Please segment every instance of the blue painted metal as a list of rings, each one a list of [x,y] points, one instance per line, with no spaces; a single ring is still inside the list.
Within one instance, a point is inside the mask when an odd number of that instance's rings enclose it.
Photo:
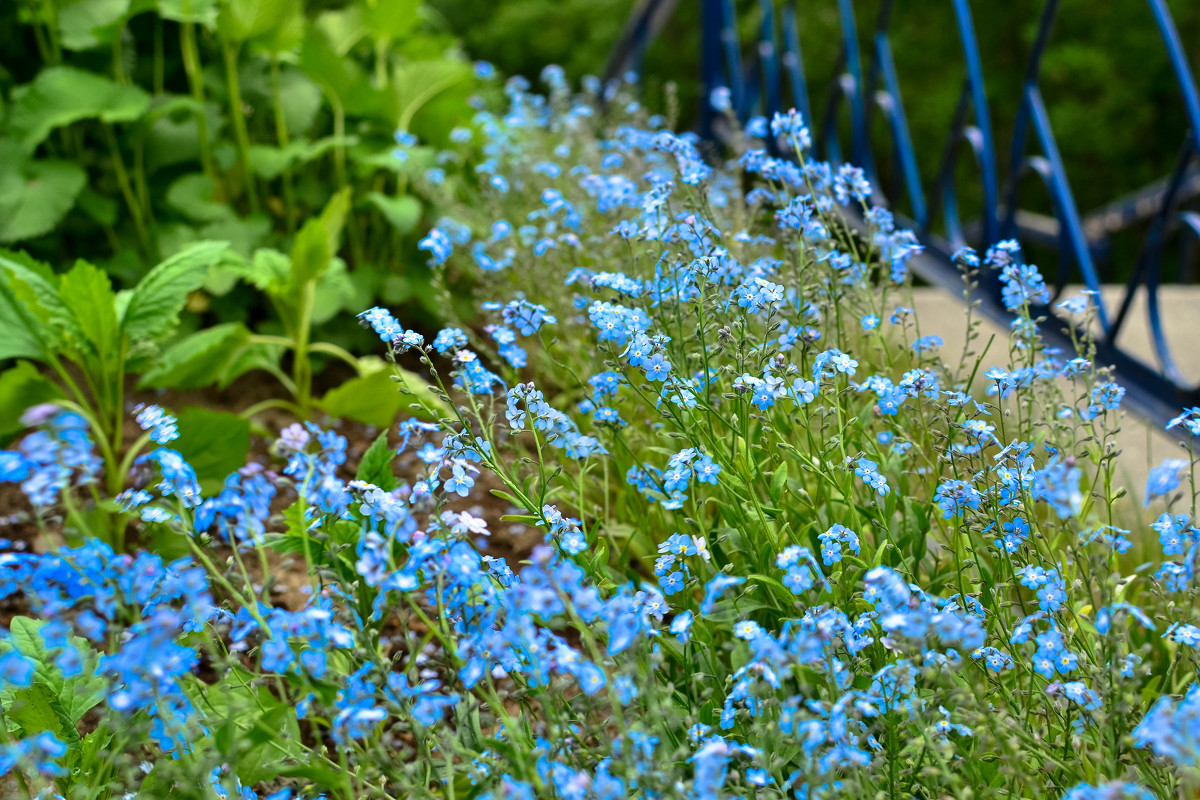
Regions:
[[[1051,43],[1060,0],[1046,0],[1028,59],[1011,142],[1007,174],[1001,176],[980,53],[968,0],[952,0],[955,27],[962,49],[963,87],[935,179],[926,187],[922,183],[889,38],[894,0],[884,0],[869,40],[868,61],[864,69],[853,0],[836,0],[842,35],[841,52],[821,111],[810,104],[795,0],[784,0],[781,15],[782,57],[776,19],[776,0],[758,1],[759,35],[748,60],[742,61],[733,0],[703,0],[701,136],[715,137],[711,90],[722,85],[730,90],[733,107],[742,122],[792,105],[813,122],[816,155],[837,165],[845,159],[838,128],[849,123],[849,160],[863,168],[876,190],[876,201],[889,204],[899,219],[917,231],[927,251],[914,267],[930,283],[960,290],[963,284],[950,255],[967,242],[981,249],[1008,238],[1057,246],[1060,254],[1058,273],[1049,277],[1058,291],[1073,281],[1098,291],[1101,285],[1100,261],[1110,233],[1133,224],[1149,223],[1134,273],[1119,303],[1111,308],[1099,295],[1097,357],[1113,365],[1126,387],[1128,401],[1145,415],[1164,423],[1183,405],[1200,405],[1200,386],[1188,382],[1175,365],[1167,343],[1158,292],[1164,281],[1164,252],[1171,237],[1200,244],[1200,214],[1180,208],[1183,201],[1200,196],[1200,95],[1165,0],[1146,0],[1180,93],[1189,126],[1176,168],[1170,177],[1086,216],[1078,209],[1038,83],[1042,61]],[[1138,291],[1147,291],[1149,321],[1158,367],[1139,362],[1116,343]],[[959,215],[957,168],[964,145],[974,161],[982,207],[979,220],[964,224]],[[1052,218],[1021,212],[1020,201],[1031,176],[1036,176],[1052,201]],[[998,279],[987,275],[976,293],[983,313],[998,320],[1008,319],[999,301]],[[882,131],[889,147],[893,175],[879,176],[871,146]],[[1070,323],[1047,310],[1043,333],[1058,346],[1069,346],[1061,330]],[[790,88],[790,100],[784,101],[783,77]]]

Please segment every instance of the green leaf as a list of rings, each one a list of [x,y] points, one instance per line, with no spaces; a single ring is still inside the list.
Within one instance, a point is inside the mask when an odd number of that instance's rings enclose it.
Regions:
[[[74,205],[86,182],[86,172],[78,164],[59,160],[29,160],[19,153],[15,144],[6,141],[0,148],[0,242],[15,242],[37,237],[52,231]]]
[[[788,465],[785,460],[775,471],[773,478],[771,489],[771,497],[774,505],[779,505],[783,490],[786,486],[788,475]]]
[[[142,377],[138,387],[192,389],[216,383],[247,340],[249,333],[241,323],[227,323],[201,330],[184,338],[167,348],[155,361],[154,365]]]
[[[311,26],[301,46],[299,65],[301,69],[331,100],[335,100],[347,114],[363,114],[369,116],[377,116],[381,91],[373,90],[362,72],[352,59],[343,57],[333,45],[327,35],[316,26]]]
[[[53,129],[84,119],[97,118],[109,123],[126,122],[136,119],[150,106],[150,96],[136,85],[121,85],[102,75],[66,66],[55,66],[43,70],[31,83],[15,88],[8,116],[8,131],[29,152],[48,137]]]
[[[396,453],[388,443],[388,430],[383,430],[364,454],[357,470],[356,479],[372,483],[386,491],[390,491],[399,485],[391,467],[391,462]]]
[[[345,188],[333,196],[318,218],[309,220],[297,235],[291,251],[291,269],[288,286],[291,291],[298,292],[310,281],[317,279],[328,267],[339,246],[341,233],[349,207],[351,189]]]
[[[217,22],[218,0],[158,0],[157,5],[159,15],[166,19],[177,22],[188,22],[197,23],[210,28]]]
[[[130,0],[77,0],[62,5],[56,10],[62,46],[70,50],[83,50],[113,43],[130,8]]]
[[[265,370],[274,374],[279,373],[279,365],[285,351],[283,347],[276,344],[253,343],[244,347],[235,354],[225,368],[217,385],[221,388],[225,388],[241,375],[254,370]]]
[[[81,637],[71,636],[70,643],[80,656],[81,670],[77,676],[65,678],[55,662],[57,652],[48,648],[41,634],[45,621],[22,617],[14,617],[11,622],[9,639],[0,644],[0,651],[6,652],[13,647],[35,663],[34,682],[45,686],[58,701],[67,724],[73,729],[86,712],[103,700],[107,689],[107,681],[96,674],[99,656],[89,642]],[[7,706],[13,690],[7,689],[0,693],[0,701]]]
[[[414,230],[420,218],[421,210],[421,204],[416,198],[409,195],[397,197],[390,197],[377,192],[371,192],[366,198],[369,203],[375,207],[400,234],[408,234]]]
[[[285,148],[266,145],[250,145],[249,158],[252,169],[263,178],[270,179],[277,178],[287,168],[312,161],[338,145],[351,146],[358,143],[358,137],[352,136],[335,137],[329,136],[312,143],[302,139],[290,142]]]
[[[190,293],[202,284],[210,267],[220,261],[229,246],[223,242],[200,242],[171,257],[154,267],[131,292],[120,322],[125,335],[134,341],[158,339],[173,329]]]
[[[227,476],[245,464],[249,446],[249,421],[236,414],[195,407],[186,407],[178,416],[179,437],[170,445],[192,465],[201,483],[223,482]]]
[[[390,370],[381,369],[368,375],[351,379],[328,392],[319,402],[321,408],[335,418],[357,421],[381,427],[390,426],[398,413],[412,400],[406,400],[392,380]]]
[[[370,304],[370,299],[361,297],[342,260],[334,257],[329,269],[325,271],[317,281],[311,320],[313,324],[322,324],[330,320],[344,309],[356,310]]]
[[[440,59],[425,61],[415,61],[397,65],[393,79],[393,86],[398,109],[397,128],[408,131],[412,119],[422,106],[442,92],[471,77],[471,68],[463,62]]]
[[[116,300],[109,277],[106,272],[80,259],[60,280],[60,298],[73,314],[84,339],[78,343],[82,352],[88,353],[96,358],[102,372],[118,369],[117,361],[120,357],[121,340],[120,329],[115,307]]]
[[[6,713],[10,724],[15,724],[22,737],[31,737],[46,731],[51,732],[69,747],[76,747],[80,740],[77,728],[69,722],[66,711],[60,699],[50,687],[40,682],[34,682],[31,686],[16,691]]]
[[[11,358],[34,358],[45,362],[47,358],[45,328],[42,322],[18,292],[22,285],[17,277],[7,271],[8,261],[0,256],[0,359]]]
[[[166,199],[168,205],[191,221],[201,223],[219,221],[235,215],[233,209],[227,205],[216,200],[215,195],[216,188],[212,178],[202,173],[193,173],[181,177],[174,181],[167,190]]]
[[[362,11],[362,23],[376,39],[390,40],[405,37],[415,28],[419,21],[420,0],[364,0],[361,5]]]
[[[22,430],[21,415],[30,407],[62,398],[64,393],[56,384],[41,374],[30,361],[19,361],[16,365],[0,373],[0,442]]]
[[[224,39],[238,44],[270,32],[284,22],[298,11],[298,3],[293,0],[235,0],[221,4],[217,21],[218,33]]]

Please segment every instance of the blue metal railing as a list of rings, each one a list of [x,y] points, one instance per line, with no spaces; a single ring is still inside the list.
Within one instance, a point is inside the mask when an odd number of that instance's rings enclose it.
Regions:
[[[1189,383],[1175,365],[1166,338],[1160,300],[1166,244],[1172,235],[1200,237],[1200,213],[1183,208],[1183,202],[1200,196],[1200,95],[1165,0],[1146,0],[1183,102],[1188,127],[1173,174],[1088,216],[1079,213],[1039,87],[1040,72],[1059,7],[1059,0],[1046,0],[1026,65],[1006,174],[1001,175],[977,38],[968,0],[951,0],[966,75],[936,175],[928,187],[922,182],[888,34],[895,0],[883,0],[863,63],[853,0],[836,0],[842,36],[838,60],[822,110],[812,108],[802,55],[795,0],[787,0],[779,11],[776,0],[758,0],[761,23],[754,46],[741,50],[734,0],[699,0],[702,19],[699,134],[707,139],[718,139],[718,124],[724,113],[712,107],[713,89],[728,88],[732,109],[741,121],[793,106],[810,122],[816,155],[835,164],[847,160],[863,168],[876,190],[876,202],[903,197],[908,213],[896,215],[916,231],[927,249],[914,268],[928,282],[960,292],[964,283],[950,255],[965,243],[981,249],[1007,238],[1059,248],[1060,262],[1054,282],[1058,292],[1071,281],[1098,292],[1102,286],[1096,258],[1113,232],[1145,223],[1148,231],[1120,301],[1110,305],[1097,293],[1099,336],[1097,358],[1112,365],[1127,390],[1127,406],[1161,424],[1175,415],[1182,405],[1200,405],[1200,386]],[[641,0],[609,65],[608,77],[639,70],[644,52],[677,4],[678,0]],[[1158,368],[1133,357],[1117,343],[1138,290],[1147,291],[1149,323]],[[961,219],[956,180],[963,145],[973,156],[981,201],[980,218],[966,223]],[[1049,193],[1053,214],[1048,217],[1020,210],[1021,188],[1034,175]],[[983,314],[1006,323],[996,278],[984,276],[976,296]],[[892,168],[885,187],[877,171],[871,133],[882,117]],[[1056,346],[1070,347],[1063,330],[1070,322],[1047,309],[1043,332]],[[849,151],[839,139],[839,121],[848,116]],[[1200,318],[1192,316],[1178,324],[1194,327]]]

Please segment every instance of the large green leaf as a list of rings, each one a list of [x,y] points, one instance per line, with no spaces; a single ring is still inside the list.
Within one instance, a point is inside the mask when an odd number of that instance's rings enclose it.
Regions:
[[[396,66],[393,78],[393,84],[398,111],[396,126],[402,130],[408,130],[412,119],[422,106],[442,92],[471,77],[471,68],[466,63],[447,59],[407,62]]]
[[[144,374],[138,386],[143,387],[189,389],[213,384],[220,378],[229,364],[247,340],[248,332],[240,323],[227,323],[201,330],[177,342],[165,350],[156,360],[153,367]]]
[[[391,113],[381,113],[387,106],[395,104],[383,92],[372,87],[366,77],[352,59],[343,57],[335,48],[326,34],[315,26],[311,26],[301,46],[299,66],[304,73],[319,86],[326,95],[340,106],[345,113],[376,117],[391,117]]]
[[[308,221],[297,235],[291,251],[291,271],[288,284],[290,291],[298,292],[310,281],[316,280],[328,267],[339,246],[341,233],[349,207],[350,199],[350,188],[345,188],[333,196],[319,217]]]
[[[210,28],[216,23],[218,10],[218,0],[157,0],[157,6],[159,15],[166,19],[181,23],[185,22],[198,23]]]
[[[18,295],[14,288],[13,276],[5,274],[3,270],[4,263],[0,260],[0,359],[13,358],[32,358],[45,361],[47,356],[45,333],[45,326]]]
[[[187,407],[178,416],[179,437],[170,445],[176,450],[192,465],[200,482],[207,485],[220,484],[230,474],[245,464],[249,446],[249,421],[238,415],[195,407]]]
[[[130,0],[73,0],[62,5],[56,10],[61,42],[64,47],[71,50],[82,50],[113,43],[130,8]]]
[[[45,360],[48,351],[57,351],[69,343],[82,341],[84,336],[72,311],[63,303],[54,275],[45,265],[35,261],[24,254],[0,251],[0,357],[31,357]]]
[[[367,201],[377,209],[400,234],[410,234],[415,228],[420,218],[421,210],[421,204],[416,198],[409,195],[394,197],[387,196],[377,192],[372,192],[367,197]]]
[[[82,340],[76,344],[77,349],[98,359],[102,370],[114,368],[120,355],[121,341],[120,328],[115,307],[115,297],[110,280],[106,272],[80,259],[60,280],[60,296],[64,305],[72,312]]]
[[[363,0],[362,5],[362,23],[375,38],[385,40],[397,39],[408,35],[420,21],[419,10],[421,4],[420,0]]]
[[[312,309],[312,323],[318,325],[327,322],[345,309],[358,310],[370,304],[370,298],[363,298],[358,292],[342,260],[334,257],[329,267],[317,281]]]
[[[226,242],[199,242],[155,266],[129,294],[127,304],[121,317],[121,325],[125,335],[132,341],[154,340],[173,330],[179,314],[186,302],[188,294],[202,284],[211,266],[220,262],[229,248]]]
[[[444,415],[450,411],[430,390],[427,383],[418,376],[405,370],[385,365],[380,361],[363,359],[365,369],[375,368],[366,374],[349,380],[327,393],[317,404],[326,412],[336,418],[353,420],[381,427],[389,426],[401,410],[410,408],[419,401],[414,395],[419,395],[423,405],[431,407]],[[412,409],[415,415],[427,418],[431,416],[422,409]],[[392,379],[398,373],[399,380]]]
[[[46,234],[55,228],[74,205],[86,182],[86,172],[77,163],[59,160],[29,160],[12,152],[10,148],[0,147],[0,242],[17,242]]]
[[[319,157],[329,150],[339,145],[352,146],[358,142],[358,138],[353,136],[337,137],[330,136],[311,143],[303,139],[292,141],[284,148],[267,145],[251,145],[249,154],[251,166],[255,173],[266,179],[274,179],[289,167],[309,162]]]
[[[84,638],[72,636],[69,641],[80,657],[81,667],[79,674],[69,678],[65,677],[55,662],[58,651],[49,649],[41,634],[45,621],[17,616],[10,621],[10,638],[0,643],[0,653],[14,648],[35,663],[33,682],[45,686],[60,703],[68,723],[73,729],[86,712],[103,700],[106,689],[106,681],[96,674],[100,656]],[[0,691],[0,701],[6,704],[13,690]]]
[[[150,95],[135,85],[121,85],[102,75],[66,66],[55,66],[43,70],[31,83],[15,88],[8,116],[9,133],[29,152],[45,139],[53,129],[84,119],[98,118],[106,122],[126,122],[136,119],[150,106]]]
[[[217,23],[219,35],[224,39],[239,44],[256,37],[266,34],[283,25],[287,25],[289,18],[294,18],[300,11],[298,0],[231,0],[221,4]]]
[[[229,206],[215,199],[216,188],[212,178],[202,173],[193,173],[182,176],[174,181],[167,190],[166,199],[169,206],[194,222],[203,223],[226,219],[235,213]]]

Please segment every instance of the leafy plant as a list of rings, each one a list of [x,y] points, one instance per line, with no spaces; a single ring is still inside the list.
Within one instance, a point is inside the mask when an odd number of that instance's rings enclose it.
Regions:
[[[336,256],[349,210],[350,189],[337,192],[320,216],[306,222],[297,233],[289,255],[270,248],[258,249],[250,260],[232,259],[227,268],[261,290],[271,303],[285,335],[255,334],[239,323],[228,323],[200,330],[174,343],[141,381],[141,386],[190,388],[216,383],[224,386],[249,369],[264,369],[277,378],[293,400],[270,398],[241,412],[247,418],[271,407],[284,408],[302,419],[310,419],[316,407],[337,418],[352,419],[378,425],[390,424],[406,401],[394,390],[397,379],[412,392],[429,393],[403,369],[388,370],[378,357],[357,358],[332,342],[312,341],[313,325],[330,318],[357,295],[347,276],[345,263]],[[336,358],[353,368],[356,376],[317,399],[313,393],[313,355]],[[283,369],[283,357],[290,356],[290,374]],[[424,404],[435,403],[435,398],[424,397]]]
[[[8,101],[0,121],[0,243],[20,243],[50,263],[69,263],[80,254],[131,286],[151,265],[199,239],[223,240],[247,259],[259,248],[280,247],[336,196],[345,196],[346,256],[339,280],[360,298],[391,290],[388,274],[398,268],[419,281],[423,271],[403,268],[415,246],[411,234],[437,194],[421,195],[429,187],[390,157],[398,127],[440,142],[464,115],[459,109],[473,81],[471,68],[417,2],[358,0],[333,7],[296,0],[160,0],[151,3],[122,0],[22,0],[4,12],[13,27],[16,51],[0,81]],[[216,272],[202,287],[207,294],[222,295],[235,285]]]
[[[178,318],[190,293],[201,286],[210,270],[221,265],[230,256],[227,243],[200,241],[154,267],[130,290],[116,292],[106,272],[83,260],[61,275],[22,254],[0,253],[0,359],[18,359],[17,364],[0,375],[0,416],[9,435],[23,427],[16,421],[33,400],[51,402],[80,414],[87,422],[103,457],[103,487],[110,498],[122,489],[132,463],[148,441],[146,436],[128,445],[125,440],[126,392],[130,377],[151,368],[176,330]],[[200,427],[206,436],[229,426],[243,424],[230,414],[208,417]],[[235,460],[244,458],[247,444],[231,452]],[[49,378],[33,367],[36,363],[48,369]]]

